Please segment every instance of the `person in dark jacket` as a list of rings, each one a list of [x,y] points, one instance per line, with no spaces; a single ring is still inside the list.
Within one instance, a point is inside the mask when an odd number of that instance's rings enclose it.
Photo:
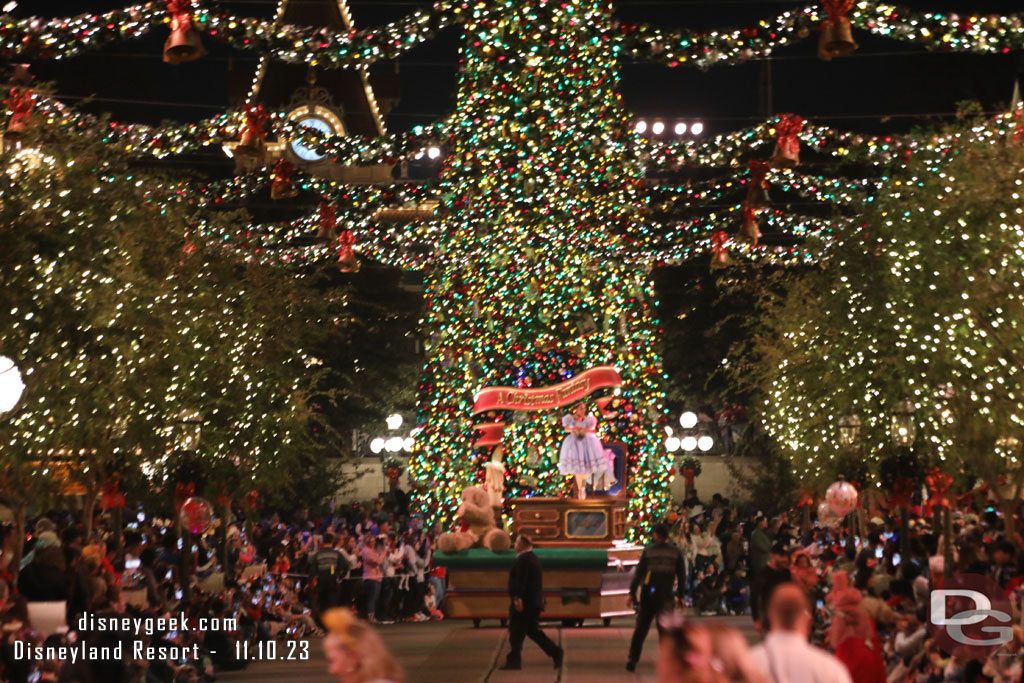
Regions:
[[[58,546],[48,546],[41,549],[37,547],[32,561],[20,572],[18,580],[18,589],[28,602],[62,601],[68,598],[67,581],[65,574],[66,567],[62,549]]]
[[[777,543],[772,547],[769,561],[765,568],[759,573],[755,580],[756,592],[758,602],[752,605],[752,612],[755,622],[761,625],[765,633],[770,627],[767,616],[767,609],[774,591],[779,586],[793,581],[790,569],[791,556],[789,548],[781,543]]]
[[[644,641],[649,631],[651,623],[659,613],[673,609],[673,584],[676,584],[676,600],[682,608],[686,579],[686,571],[684,559],[678,547],[669,543],[669,528],[664,524],[654,524],[652,531],[653,542],[645,548],[636,567],[630,589],[629,604],[633,607],[636,603],[637,590],[641,589],[637,618],[626,667],[627,671],[634,671],[641,654]]]
[[[561,667],[564,653],[540,628],[539,620],[543,605],[542,567],[539,559],[532,551],[532,540],[524,534],[518,534],[515,547],[518,556],[510,571],[508,585],[508,590],[511,601],[509,621],[509,636],[510,650],[504,665],[500,668],[504,670],[521,670],[521,653],[525,638],[529,636],[553,661],[556,669]]]
[[[316,578],[317,588],[317,607],[321,612],[337,606],[340,600],[340,592],[341,582],[348,570],[348,563],[342,554],[334,547],[335,539],[333,534],[327,532],[323,537],[323,543],[321,548],[313,557],[312,563]]]

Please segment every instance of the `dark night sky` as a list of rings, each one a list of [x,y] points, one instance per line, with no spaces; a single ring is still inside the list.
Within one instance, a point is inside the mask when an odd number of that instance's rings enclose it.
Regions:
[[[928,121],[925,115],[951,113],[958,101],[977,100],[989,111],[1009,102],[1015,76],[1022,63],[1022,55],[972,55],[928,53],[921,48],[855,31],[861,49],[852,56],[826,63],[816,60],[814,39],[778,51],[771,57],[772,109],[776,112],[793,111],[817,123],[867,132],[898,132]],[[54,81],[60,95],[97,97],[90,110],[112,112],[117,120],[155,123],[162,120],[195,121],[215,114],[228,107],[227,84],[231,67],[244,80],[256,63],[255,53],[233,50],[208,38],[203,39],[210,54],[198,62],[177,66],[164,65],[159,58],[166,30],[158,28],[151,36],[64,61],[39,60],[32,67],[39,80]],[[704,121],[709,134],[741,128],[763,119],[757,90],[765,68],[760,60],[741,65],[715,67],[707,71],[627,63],[622,68],[622,89],[627,105],[637,116]],[[404,130],[444,115],[453,105],[459,35],[457,26],[400,57],[402,100],[389,119],[390,130]],[[616,3],[621,19],[664,26],[721,27],[744,25],[799,5],[793,2],[724,0],[627,0]],[[82,12],[99,12],[129,4],[130,0],[76,1],[22,0],[14,15],[65,16]],[[393,20],[429,3],[406,0],[349,0],[356,23],[363,28]],[[983,0],[911,0],[904,4],[922,10],[982,13],[1021,11],[1021,4]],[[277,0],[239,0],[219,4],[236,15],[271,16]],[[374,68],[394,69],[392,62]]]

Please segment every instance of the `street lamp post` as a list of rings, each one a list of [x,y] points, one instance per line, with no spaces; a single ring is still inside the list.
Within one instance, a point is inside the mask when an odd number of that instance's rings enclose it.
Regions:
[[[908,399],[903,399],[897,403],[893,410],[891,418],[891,435],[894,445],[899,448],[911,449],[916,437],[916,425],[914,417],[915,409],[914,404]],[[905,506],[901,513],[901,525],[900,538],[901,554],[905,556],[909,551],[909,513]]]
[[[891,420],[891,436],[894,444],[898,447],[908,448],[913,445],[916,437],[916,425],[914,417],[915,409],[914,404],[908,399],[904,399],[897,403],[893,410]]]
[[[840,442],[845,446],[853,446],[858,442],[861,428],[861,422],[858,416],[852,412],[839,418],[838,425]]]
[[[202,427],[202,420],[201,416],[198,412],[186,409],[181,412],[178,421],[178,429],[176,449],[189,452],[194,452],[198,450]]]

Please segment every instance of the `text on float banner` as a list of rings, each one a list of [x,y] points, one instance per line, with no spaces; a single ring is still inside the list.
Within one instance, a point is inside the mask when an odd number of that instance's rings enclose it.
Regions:
[[[611,366],[598,366],[580,373],[560,384],[541,388],[521,389],[513,387],[489,387],[480,391],[475,398],[473,410],[474,414],[495,410],[536,411],[552,409],[574,403],[596,390],[609,387],[618,387],[622,385],[620,370]],[[474,426],[482,434],[473,447],[493,446],[501,442],[505,423],[482,423]]]

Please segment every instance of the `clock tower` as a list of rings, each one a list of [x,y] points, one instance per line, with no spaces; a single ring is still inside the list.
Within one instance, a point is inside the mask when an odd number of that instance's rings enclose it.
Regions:
[[[290,119],[330,135],[373,137],[385,134],[383,117],[397,101],[397,75],[381,72],[371,73],[368,67],[322,70],[307,65],[286,63],[263,55],[253,76],[243,103],[251,106],[262,105],[269,111],[287,111]],[[304,172],[348,183],[391,182],[391,165],[347,166],[332,162],[295,140],[267,139],[263,158],[237,157],[233,153],[237,143],[228,143],[224,148],[228,156],[235,156],[238,171],[247,171],[260,166],[272,165],[280,158],[288,159]],[[280,0],[275,19],[277,25],[285,24],[322,27],[335,31],[354,31],[346,0]],[[375,91],[383,96],[379,100]]]

